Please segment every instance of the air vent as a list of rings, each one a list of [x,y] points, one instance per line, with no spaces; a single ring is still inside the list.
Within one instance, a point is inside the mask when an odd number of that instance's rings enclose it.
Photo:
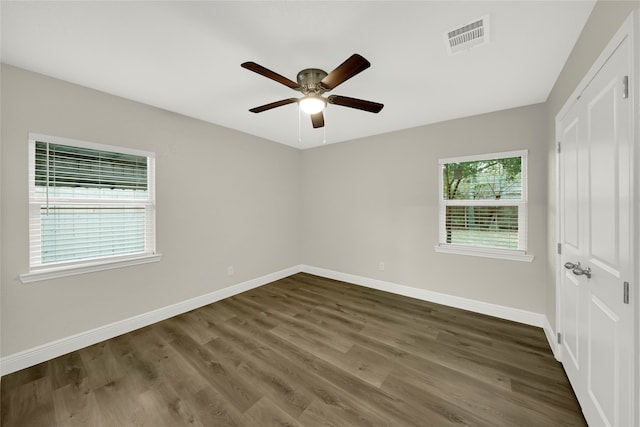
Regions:
[[[460,52],[469,50],[470,49],[481,45],[488,44],[490,40],[489,35],[489,15],[486,15],[472,22],[451,30],[443,34],[449,55],[453,55]]]

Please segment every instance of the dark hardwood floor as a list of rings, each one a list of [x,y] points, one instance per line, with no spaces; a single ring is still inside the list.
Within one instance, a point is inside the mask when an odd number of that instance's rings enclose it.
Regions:
[[[541,329],[302,273],[3,377],[1,387],[2,426],[155,426],[492,426],[585,426],[585,421],[561,366],[554,359]]]

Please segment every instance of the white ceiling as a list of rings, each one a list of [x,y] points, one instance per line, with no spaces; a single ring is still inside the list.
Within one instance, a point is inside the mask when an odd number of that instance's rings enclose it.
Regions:
[[[2,62],[300,148],[318,146],[326,139],[327,144],[446,120],[545,101],[596,1],[406,1],[315,1],[311,2],[293,1],[108,2],[2,1]],[[303,115],[299,143],[298,110],[296,103],[254,115],[247,109],[285,98],[298,97],[300,93],[240,67],[241,62],[254,61],[295,81],[297,72],[305,68],[320,68],[329,72],[355,52],[371,61],[371,67],[329,93],[375,101],[386,105],[378,115],[330,104],[325,111],[325,129],[312,129],[309,118]],[[450,57],[445,48],[443,33],[489,13],[491,43]]]

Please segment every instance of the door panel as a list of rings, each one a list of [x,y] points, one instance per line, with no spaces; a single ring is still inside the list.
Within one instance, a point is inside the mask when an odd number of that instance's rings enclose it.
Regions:
[[[619,352],[617,341],[619,317],[596,297],[592,297],[589,311],[589,333],[588,356],[589,364],[588,391],[590,398],[594,404],[601,418],[605,421],[604,425],[615,425],[616,404],[618,400],[616,383],[618,376],[615,361]],[[601,367],[608,365],[614,363],[613,369],[602,369]]]
[[[560,158],[560,189],[562,264],[569,262],[580,265],[578,269],[562,269],[559,314],[560,329],[564,336],[562,362],[590,426],[626,426],[632,424],[633,396],[632,368],[634,335],[634,307],[623,302],[623,282],[633,280],[632,223],[632,201],[631,182],[633,159],[631,147],[632,139],[631,122],[632,100],[623,97],[622,78],[630,73],[630,52],[628,39],[624,39],[605,63],[559,123],[562,147]],[[588,268],[591,275],[579,273]]]
[[[585,155],[584,142],[582,136],[584,132],[584,120],[580,114],[582,110],[579,105],[575,105],[568,113],[561,129],[562,159],[565,165],[561,169],[561,207],[563,215],[562,240],[563,248],[563,262],[577,262],[580,254],[586,250],[581,247],[584,243],[581,230],[586,224],[584,214],[585,187],[585,178],[579,175],[584,173],[584,169],[578,168]],[[567,375],[573,384],[584,382],[581,375],[581,351],[585,344],[584,335],[580,327],[584,320],[584,305],[581,301],[585,294],[581,289],[582,285],[571,270],[562,267],[563,271],[561,285],[561,312],[559,317],[562,327],[564,355],[563,359]]]
[[[563,142],[563,155],[565,163],[567,166],[564,170],[563,184],[564,190],[563,207],[565,216],[568,220],[565,222],[566,226],[564,230],[564,239],[565,245],[571,245],[574,250],[579,249],[579,235],[578,226],[579,222],[578,191],[578,170],[577,166],[578,162],[578,118],[575,118],[568,126],[564,133]]]
[[[573,277],[569,271],[567,271],[563,288],[564,315],[563,318],[564,323],[565,349],[571,360],[572,366],[575,371],[579,371],[579,337],[578,326],[581,321],[579,307],[579,284],[577,279]]]
[[[586,332],[588,347],[585,355],[587,362],[587,402],[582,404],[588,421],[595,425],[616,426],[623,425],[624,414],[632,404],[628,394],[621,389],[622,376],[631,374],[621,369],[625,353],[632,351],[628,344],[634,336],[625,334],[632,329],[632,313],[629,305],[623,304],[622,293],[623,277],[631,278],[631,266],[620,261],[630,259],[631,248],[626,242],[625,236],[630,230],[630,224],[621,222],[626,216],[621,214],[621,199],[629,199],[632,194],[626,193],[630,176],[619,173],[621,168],[627,169],[632,159],[621,157],[621,153],[627,152],[631,134],[629,124],[630,100],[623,98],[622,77],[629,74],[628,41],[624,41],[616,50],[593,80],[583,95],[587,108],[586,129],[590,161],[587,173],[589,180],[588,214],[590,225],[587,238],[589,242],[585,263],[592,268],[593,277],[585,280],[589,304],[589,317]]]
[[[608,82],[599,92],[594,94],[592,99],[588,106],[588,129],[590,164],[590,209],[591,257],[601,262],[601,265],[612,267],[617,271],[618,259],[618,206],[617,175],[616,118],[616,80]]]

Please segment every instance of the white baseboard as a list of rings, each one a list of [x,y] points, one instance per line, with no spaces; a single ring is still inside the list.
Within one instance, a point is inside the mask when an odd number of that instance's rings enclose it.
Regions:
[[[538,327],[543,327],[546,317],[542,314],[494,304],[411,287],[384,281],[330,270],[306,265],[302,265],[302,272],[355,284],[392,293],[449,306],[517,322]]]
[[[397,294],[505,319],[543,328],[555,355],[555,335],[546,317],[542,314],[421,289],[365,277],[304,265],[299,265],[228,287],[197,297],[120,321],[67,337],[7,356],[0,359],[0,375],[5,375],[129,332],[252,289],[300,272],[303,272]]]
[[[545,315],[543,329],[554,356],[556,360],[560,361],[557,351],[557,340],[556,333],[553,328],[549,322],[549,320]]]
[[[252,289],[297,273],[301,271],[301,266],[295,266],[289,268],[228,287],[165,307],[64,338],[4,357],[0,361],[0,375],[5,375],[37,364],[71,352],[149,325]]]

